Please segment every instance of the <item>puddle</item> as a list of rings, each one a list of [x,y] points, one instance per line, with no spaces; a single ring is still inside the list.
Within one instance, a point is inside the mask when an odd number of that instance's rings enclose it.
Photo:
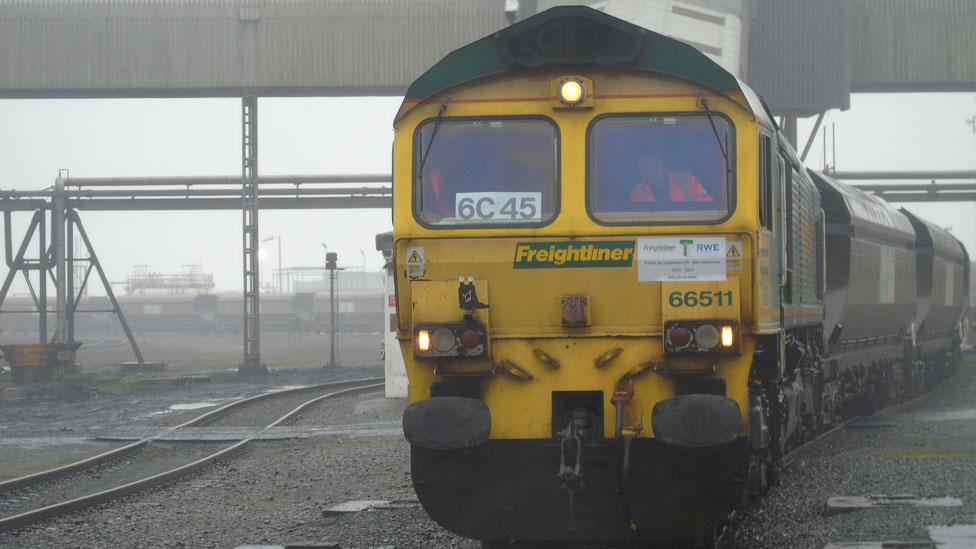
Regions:
[[[937,449],[924,449],[922,450],[913,450],[891,451],[880,454],[880,459],[905,459],[928,460],[971,460],[976,459],[976,452],[970,451],[943,450]]]
[[[194,402],[196,403],[175,404],[170,406],[169,410],[173,411],[194,410],[204,408],[214,407],[219,404],[216,402]]]
[[[976,409],[964,409],[939,412],[925,412],[894,414],[890,416],[879,418],[873,422],[870,417],[863,421],[854,422],[846,427],[854,427],[864,427],[897,425],[898,421],[913,422],[934,422],[976,420]]]
[[[899,423],[889,422],[874,422],[856,421],[844,426],[844,430],[859,429],[880,429],[899,426]]]
[[[153,417],[168,414],[174,412],[192,410],[215,407],[219,405],[220,401],[216,400],[217,401],[206,401],[187,403],[173,404],[167,409],[149,413],[141,417]]]
[[[963,410],[959,410],[946,412],[928,413],[923,413],[915,414],[914,417],[917,421],[928,422],[950,421],[961,420],[971,420],[976,419],[976,409],[967,409]]]

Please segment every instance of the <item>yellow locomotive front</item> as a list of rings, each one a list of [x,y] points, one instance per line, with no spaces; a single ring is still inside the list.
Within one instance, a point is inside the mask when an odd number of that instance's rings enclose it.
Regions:
[[[760,161],[773,127],[746,87],[693,48],[585,8],[555,8],[453,53],[413,84],[394,124],[394,221],[398,336],[406,363],[411,404],[404,415],[404,433],[411,444],[414,487],[427,512],[440,524],[462,535],[482,540],[645,539],[692,537],[715,527],[742,498],[754,454],[764,448],[766,433],[750,430],[750,374],[757,337],[779,331],[778,245],[773,233],[773,197],[760,193]]]

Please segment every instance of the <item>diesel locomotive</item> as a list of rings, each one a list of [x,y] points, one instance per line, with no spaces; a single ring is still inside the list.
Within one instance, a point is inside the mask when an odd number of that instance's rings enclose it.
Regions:
[[[450,531],[502,548],[513,541],[713,539],[716,528],[744,498],[761,496],[778,478],[785,453],[857,410],[870,410],[918,393],[952,372],[959,360],[959,323],[968,302],[968,255],[957,239],[930,222],[804,167],[756,93],[713,61],[690,46],[583,6],[553,8],[452,52],[412,83],[394,122],[394,248],[398,335],[409,379],[409,405],[403,417],[415,490],[428,515]]]

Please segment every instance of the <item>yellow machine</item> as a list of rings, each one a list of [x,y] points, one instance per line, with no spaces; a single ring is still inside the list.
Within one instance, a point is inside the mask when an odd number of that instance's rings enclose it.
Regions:
[[[754,386],[781,377],[781,228],[785,218],[779,207],[783,166],[797,162],[788,147],[778,148],[776,127],[752,91],[694,48],[586,8],[555,8],[452,53],[414,83],[396,117],[394,155],[394,224],[398,336],[406,363],[411,404],[404,416],[404,431],[412,446],[412,473],[419,498],[430,515],[451,531],[500,545],[509,540],[689,538],[711,533],[741,498],[747,486],[761,492],[776,435],[768,427],[774,406]],[[791,312],[791,326],[821,321],[819,294]],[[801,221],[811,240],[815,238],[819,201]],[[769,370],[757,375],[756,353],[768,356]]]

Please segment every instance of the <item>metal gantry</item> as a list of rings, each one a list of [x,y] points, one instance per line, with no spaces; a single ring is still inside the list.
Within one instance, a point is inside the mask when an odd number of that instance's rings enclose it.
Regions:
[[[134,354],[138,365],[146,365],[145,361],[79,216],[71,207],[65,191],[65,180],[59,177],[55,183],[48,217],[46,207],[37,209],[32,217],[16,254],[12,255],[13,248],[11,210],[4,211],[4,240],[8,272],[0,289],[0,314],[23,313],[38,313],[38,342],[43,345],[50,344],[57,361],[72,364],[76,348],[74,318],[76,313],[111,313],[116,315]],[[22,273],[32,296],[35,310],[4,310],[3,305],[14,279],[18,273]],[[78,306],[85,292],[91,272],[95,271],[111,304],[111,308],[103,310],[79,310]],[[47,330],[49,307],[47,288],[50,279],[54,283],[56,324],[55,334],[49,339]],[[88,263],[76,296],[74,267],[79,261]],[[88,255],[83,258],[76,257],[74,241],[76,230]],[[38,259],[27,259],[26,254],[36,232],[38,243]],[[36,292],[30,278],[30,272],[36,270],[38,274]],[[50,247],[48,243],[47,219],[50,218]]]
[[[40,191],[0,191],[0,209],[3,213],[8,272],[0,288],[0,314],[19,313],[38,314],[39,343],[51,343],[70,351],[77,347],[74,338],[76,313],[104,312],[116,314],[139,365],[159,364],[145,362],[118,304],[82,224],[79,211],[117,211],[140,210],[199,211],[243,208],[245,272],[251,266],[253,275],[244,277],[245,291],[259,299],[257,209],[258,199],[264,209],[314,209],[391,208],[390,176],[385,174],[317,175],[290,175],[257,177],[256,142],[245,142],[241,158],[248,169],[242,171],[242,177],[96,178],[59,178],[52,189]],[[260,306],[256,298],[244,306],[245,341],[253,344],[246,347],[241,367],[246,371],[257,364],[257,371],[264,371],[260,359]],[[93,271],[102,282],[112,305],[109,309],[91,311],[77,308]],[[36,309],[21,311],[4,310],[2,306],[14,280],[22,272]],[[32,212],[25,235],[15,254],[12,239],[12,217],[16,212]],[[57,329],[53,338],[48,338],[48,278],[54,283],[56,297]],[[87,250],[88,257],[76,257],[75,232]],[[38,242],[38,259],[26,259],[28,248],[35,238]],[[254,118],[246,136],[257,136]],[[79,263],[87,267],[79,272],[76,267]],[[82,279],[76,292],[76,279]]]

